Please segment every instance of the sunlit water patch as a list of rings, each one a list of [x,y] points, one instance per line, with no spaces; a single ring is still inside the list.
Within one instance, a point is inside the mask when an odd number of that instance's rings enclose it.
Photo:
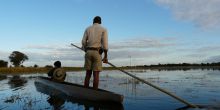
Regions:
[[[37,76],[46,76],[46,74],[39,74],[17,75],[0,75],[0,110],[49,110],[53,109],[70,110],[85,110],[102,109],[109,110],[113,109],[128,110],[173,110],[178,109],[197,110],[195,109],[186,107],[186,105],[159,91],[147,85],[128,76],[123,73],[116,71],[103,71],[100,75],[100,84],[99,88],[114,92],[120,94],[124,95],[124,101],[121,106],[109,105],[105,105],[97,103],[80,101],[76,100],[70,98],[64,94],[58,95],[53,95],[49,92],[47,93],[43,93],[36,89],[35,81],[37,78]],[[143,71],[134,71],[131,73],[137,76],[167,90],[188,101],[191,103],[201,105],[200,109],[219,110],[220,108],[220,71],[204,70],[176,71],[155,71],[145,70]],[[84,70],[80,72],[68,72],[67,75],[66,81],[72,83],[83,84],[85,74]],[[92,85],[92,79],[90,84]]]

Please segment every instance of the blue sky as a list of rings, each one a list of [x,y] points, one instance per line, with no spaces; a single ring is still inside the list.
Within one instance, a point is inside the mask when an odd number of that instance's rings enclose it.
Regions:
[[[107,28],[109,35],[109,61],[119,66],[126,65],[136,65],[166,63],[183,63],[220,62],[220,18],[220,1],[216,0],[0,0],[0,39],[1,43],[0,52],[0,59],[8,61],[8,57],[12,51],[19,51],[28,55],[29,60],[23,63],[26,66],[32,66],[36,64],[41,66],[50,65],[57,60],[61,60],[64,66],[83,66],[84,60],[84,53],[69,45],[70,43],[74,43],[80,46],[83,33],[86,27],[92,24],[93,17],[97,15],[101,16],[103,21],[103,26]]]

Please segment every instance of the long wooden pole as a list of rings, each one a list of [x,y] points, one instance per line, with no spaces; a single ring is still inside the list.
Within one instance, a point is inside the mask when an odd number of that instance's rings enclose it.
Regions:
[[[127,71],[122,70],[122,69],[117,67],[111,63],[110,62],[106,63],[113,67],[130,76],[148,85],[166,94],[170,96],[183,103],[190,107],[194,108],[198,108],[199,107],[195,105],[190,103],[179,97],[174,94],[173,94],[170,92],[155,85],[151,83],[136,76],[132,74],[127,72]],[[73,44],[70,44],[73,46],[79,49],[85,51],[83,49]]]

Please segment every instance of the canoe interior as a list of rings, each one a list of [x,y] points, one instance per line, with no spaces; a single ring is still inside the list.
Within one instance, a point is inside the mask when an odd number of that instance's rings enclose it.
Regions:
[[[123,105],[124,104],[114,102],[100,101],[93,101],[77,99],[77,98],[66,95],[66,94],[59,90],[50,86],[37,82],[35,82],[35,86],[38,92],[45,94],[49,96],[48,100],[51,99],[56,99],[56,101],[64,101],[71,102],[78,105],[83,105],[84,107],[104,109],[107,110],[124,110]],[[67,82],[63,82],[63,84],[70,84],[75,86],[76,85],[80,86],[81,88],[81,85],[69,83]],[[42,78],[48,79],[49,78],[41,77]],[[110,92],[105,90],[103,91]],[[103,90],[100,89],[102,92]],[[91,87],[90,89],[92,89]]]
[[[57,83],[61,83],[62,84],[75,86],[84,88],[92,90],[99,91],[108,92],[112,94],[116,94],[113,92],[108,91],[101,89],[94,89],[91,87],[87,87],[89,88],[82,86],[84,85],[74,84],[76,83],[62,82],[55,82]],[[47,77],[41,77],[43,76],[39,77],[39,78],[47,80],[52,81],[51,79]]]

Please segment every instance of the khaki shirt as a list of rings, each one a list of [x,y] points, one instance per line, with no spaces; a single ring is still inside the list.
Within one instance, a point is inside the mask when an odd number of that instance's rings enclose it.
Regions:
[[[107,30],[99,24],[97,23],[95,23],[91,26],[90,26],[85,30],[84,35],[82,41],[82,45],[84,49],[87,47],[92,47],[96,48],[101,47],[106,50],[108,50],[108,37]]]

